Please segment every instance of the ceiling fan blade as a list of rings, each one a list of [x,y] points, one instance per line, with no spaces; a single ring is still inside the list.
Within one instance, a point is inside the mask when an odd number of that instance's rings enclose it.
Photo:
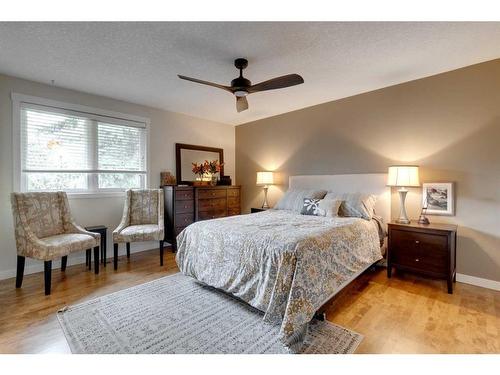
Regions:
[[[258,83],[249,87],[247,92],[251,93],[269,90],[284,88],[304,83],[303,79],[300,75],[296,74],[291,74],[283,76]]]
[[[185,80],[201,84],[207,85],[218,88],[223,89],[232,93],[232,91],[230,87],[222,85],[215,83],[210,82],[201,80],[194,78],[189,77],[181,75],[178,75],[179,78]]]
[[[246,98],[247,97],[236,97],[236,107],[238,112],[241,112],[248,109],[248,102]]]

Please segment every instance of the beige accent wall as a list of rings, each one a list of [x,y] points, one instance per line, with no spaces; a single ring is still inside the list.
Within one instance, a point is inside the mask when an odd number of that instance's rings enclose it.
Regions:
[[[443,182],[454,181],[456,185],[456,216],[428,216],[432,222],[458,223],[458,273],[500,281],[500,59],[316,106],[245,124],[236,127],[236,162],[238,183],[242,185],[244,211],[261,205],[263,197],[262,189],[255,186],[256,170],[278,170],[282,184],[270,188],[270,204],[275,204],[285,189],[289,175],[387,172],[387,167],[392,164],[416,164],[420,166],[421,182]],[[410,218],[418,218],[422,189],[412,188],[406,200]],[[392,217],[397,217],[399,204],[396,191],[392,190]],[[269,92],[255,95],[273,95]]]
[[[175,143],[178,142],[224,148],[225,174],[235,177],[235,131],[233,126],[222,124],[185,115],[124,102],[11,77],[0,74],[0,275],[0,279],[14,275],[16,260],[16,254],[9,196],[13,188],[13,153],[17,146],[12,144],[12,109],[11,92],[37,96],[58,101],[79,104],[101,109],[120,112],[149,118],[151,122],[150,129],[150,168],[151,176],[150,187],[159,187],[161,170],[169,170],[175,175]],[[111,231],[119,224],[123,208],[123,198],[119,197],[107,198],[85,198],[69,199],[72,213],[78,223],[85,225],[104,224],[108,226],[108,256],[112,256]],[[155,243],[132,244],[132,252],[157,247]],[[43,270],[42,262],[27,262],[27,272]],[[69,264],[83,261],[83,254],[76,254],[69,258]],[[124,249],[119,249],[122,254]]]

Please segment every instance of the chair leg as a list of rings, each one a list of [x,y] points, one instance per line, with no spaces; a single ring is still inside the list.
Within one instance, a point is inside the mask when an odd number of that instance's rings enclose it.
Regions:
[[[89,250],[86,250],[86,264],[85,262],[86,268],[88,267],[89,259]]]
[[[95,274],[98,275],[99,273],[99,246],[95,246],[97,247],[94,247],[94,266]]]
[[[66,270],[67,262],[67,258],[68,258],[67,256],[63,256],[61,262],[61,271],[65,272],[64,271]]]
[[[127,242],[126,245],[127,258],[129,259],[130,257],[130,242]]]
[[[118,262],[118,243],[114,243],[114,270],[117,270]]]
[[[87,263],[86,263],[88,267],[88,270],[91,270],[92,261],[91,260],[91,249],[87,249],[86,251]]]
[[[103,266],[106,267],[107,251],[107,247],[106,240],[104,240],[103,243],[103,257],[102,262],[103,260]]]
[[[106,267],[106,260],[107,256],[106,251],[106,236],[105,234],[101,234],[101,263],[103,263],[103,266]]]
[[[25,257],[23,256],[19,256],[18,254],[17,259],[17,263],[16,282],[16,288],[20,288],[22,285],[24,273],[25,263]]]
[[[44,264],[45,293],[45,295],[50,295],[51,291],[51,277],[52,265],[52,261],[45,261]]]
[[[160,249],[160,266],[163,266],[163,262],[164,248],[164,241],[162,240],[159,241]]]

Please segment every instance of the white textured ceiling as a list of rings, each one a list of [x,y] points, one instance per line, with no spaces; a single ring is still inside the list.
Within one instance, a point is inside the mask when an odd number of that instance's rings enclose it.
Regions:
[[[500,23],[376,23],[358,22],[300,23],[260,22],[206,23],[195,22],[177,23],[86,23],[0,23],[0,73],[48,83],[53,79],[58,86],[187,114],[229,124],[239,124],[400,83],[500,57]],[[254,83],[285,74],[297,73],[303,76],[306,83],[290,88],[253,94],[248,97],[250,109],[241,113],[236,113],[234,97],[225,91],[180,80],[177,73],[227,85],[238,74],[232,62],[238,56],[250,60],[244,75]]]

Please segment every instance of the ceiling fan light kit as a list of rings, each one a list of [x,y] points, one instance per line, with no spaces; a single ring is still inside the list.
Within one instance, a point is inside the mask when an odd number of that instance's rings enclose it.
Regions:
[[[246,98],[247,95],[257,92],[284,88],[304,83],[303,78],[297,74],[291,74],[275,78],[252,85],[250,80],[243,77],[243,71],[248,65],[248,61],[243,58],[239,58],[234,61],[235,67],[240,70],[240,76],[232,80],[230,86],[226,86],[181,75],[177,75],[181,79],[186,80],[222,89],[232,93],[236,98],[236,106],[238,113],[248,109],[248,102]]]

